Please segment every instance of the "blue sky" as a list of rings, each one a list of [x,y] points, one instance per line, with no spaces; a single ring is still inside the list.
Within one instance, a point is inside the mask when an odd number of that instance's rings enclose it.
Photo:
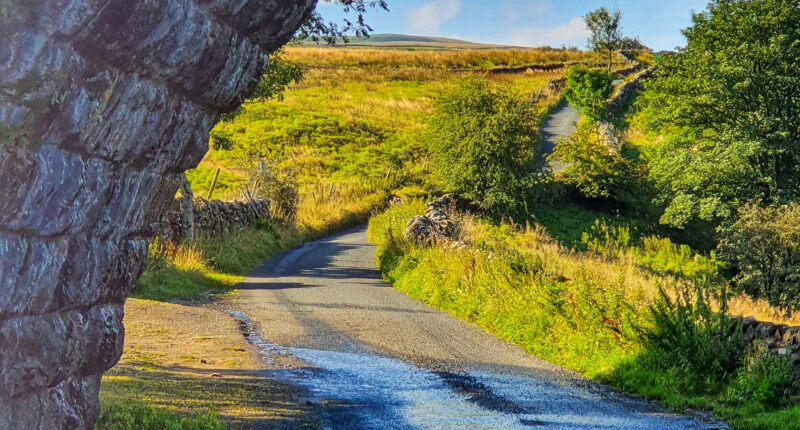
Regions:
[[[623,13],[622,30],[625,35],[637,36],[647,45],[657,50],[674,48],[686,44],[680,30],[691,24],[691,11],[704,11],[708,0],[673,0],[665,1],[643,0],[400,0],[389,0],[390,13],[370,11],[368,22],[376,33],[397,33],[417,35],[452,37],[477,42],[532,46],[550,45],[557,48],[563,45],[585,48],[587,35],[581,16],[587,12],[602,6],[620,9]],[[342,16],[338,7],[327,4],[321,0],[319,10],[327,18],[338,19]]]

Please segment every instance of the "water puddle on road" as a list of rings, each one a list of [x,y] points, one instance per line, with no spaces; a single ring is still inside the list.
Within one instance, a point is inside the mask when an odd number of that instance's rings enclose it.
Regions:
[[[338,352],[278,346],[265,341],[246,314],[234,311],[226,311],[240,322],[242,331],[249,342],[260,349],[263,359],[280,368],[264,372],[265,377],[304,387],[312,401],[321,407],[322,428],[343,429],[515,429],[543,428],[554,429],[689,429],[712,428],[687,417],[667,416],[657,412],[649,413],[633,412],[617,404],[608,404],[585,391],[574,390],[531,378],[481,373],[464,374],[429,371],[399,360],[364,353]],[[282,358],[301,360],[302,365],[281,367]]]

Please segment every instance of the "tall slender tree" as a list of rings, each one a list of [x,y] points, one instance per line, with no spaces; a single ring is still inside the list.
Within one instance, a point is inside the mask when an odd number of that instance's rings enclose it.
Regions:
[[[618,10],[610,10],[604,7],[602,7],[594,11],[587,13],[584,17],[585,22],[588,29],[591,33],[589,40],[589,47],[595,51],[605,53],[607,57],[607,69],[610,73],[614,53],[621,48],[623,38],[622,37],[620,24],[621,18],[621,12]]]

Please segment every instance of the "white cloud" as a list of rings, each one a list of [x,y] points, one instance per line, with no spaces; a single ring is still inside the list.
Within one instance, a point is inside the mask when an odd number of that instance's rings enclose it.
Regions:
[[[539,47],[547,45],[555,47],[559,47],[563,44],[570,45],[576,45],[582,48],[589,36],[589,32],[582,17],[575,17],[566,24],[557,26],[534,28],[529,27],[514,29],[507,43],[514,45]]]
[[[521,24],[530,25],[533,23],[539,24],[545,22],[548,18],[552,16],[553,8],[550,0],[528,0],[524,2],[517,0],[494,0],[496,2],[496,8],[502,16],[506,24],[514,26]]]
[[[439,27],[444,23],[455,18],[458,14],[461,7],[459,0],[435,0],[425,4],[418,8],[408,10],[406,13],[406,25],[417,34],[426,35],[431,35],[439,30]]]

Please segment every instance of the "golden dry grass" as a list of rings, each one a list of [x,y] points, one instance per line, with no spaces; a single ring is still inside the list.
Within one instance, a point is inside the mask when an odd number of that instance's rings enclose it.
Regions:
[[[461,217],[458,221],[464,239],[474,243],[489,243],[494,248],[501,249],[505,246],[530,256],[535,256],[547,262],[548,270],[570,279],[581,277],[597,280],[598,285],[616,285],[623,289],[628,297],[638,303],[651,303],[661,286],[672,297],[681,286],[687,286],[687,282],[669,276],[653,274],[641,268],[634,259],[625,256],[611,259],[590,253],[577,251],[565,247],[553,239],[542,227],[535,225],[519,229],[509,226],[502,226],[510,230],[516,230],[515,234],[502,235],[506,243],[497,243],[497,235],[487,234],[485,225],[475,221],[469,217]],[[743,294],[731,297],[728,302],[728,314],[746,317],[752,317],[759,321],[792,326],[800,326],[800,313],[789,314],[771,305],[764,300],[756,300]]]
[[[513,67],[529,65],[545,65],[561,63],[573,63],[584,62],[594,64],[602,60],[598,54],[588,52],[554,49],[491,49],[469,50],[412,50],[315,47],[286,47],[283,55],[285,60],[307,66],[326,67],[341,67],[348,68],[365,67],[386,69],[391,68],[412,68],[416,67],[427,68],[462,69],[492,69],[498,67]]]

